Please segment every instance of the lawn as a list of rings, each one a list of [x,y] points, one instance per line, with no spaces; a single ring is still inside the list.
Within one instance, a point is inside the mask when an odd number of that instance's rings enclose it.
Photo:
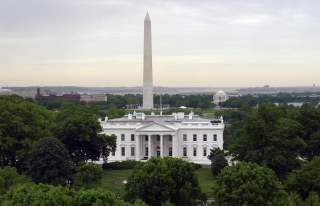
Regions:
[[[104,170],[102,179],[101,180],[97,185],[95,185],[96,188],[100,188],[111,191],[119,195],[120,196],[124,195],[124,185],[123,181],[127,179],[131,173],[133,171],[131,170]],[[202,168],[196,171],[197,176],[198,174],[199,183],[202,189],[202,191],[206,193],[208,197],[212,197],[213,177],[209,168]]]

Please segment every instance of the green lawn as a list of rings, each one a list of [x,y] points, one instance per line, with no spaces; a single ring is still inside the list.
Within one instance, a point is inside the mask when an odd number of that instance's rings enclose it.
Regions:
[[[131,173],[133,171],[131,170],[104,170],[102,179],[101,180],[97,185],[95,185],[96,188],[100,188],[111,191],[119,195],[120,196],[124,195],[124,186],[123,181],[127,179]],[[209,168],[202,168],[198,170],[197,169],[196,173],[198,176],[199,182],[203,192],[204,192],[209,196],[207,197],[212,197],[212,189],[211,189],[213,185],[213,177]]]

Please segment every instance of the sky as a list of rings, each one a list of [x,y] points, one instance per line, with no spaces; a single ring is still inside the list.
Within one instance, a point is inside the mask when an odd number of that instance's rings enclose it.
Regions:
[[[164,0],[0,0],[0,86],[92,86],[111,87],[124,86],[142,86],[143,50],[143,23],[146,12],[150,14],[152,25],[153,65],[154,85],[169,87],[198,87],[202,86],[219,87],[240,87],[269,85],[274,86],[310,86],[314,84],[320,85],[320,0]]]

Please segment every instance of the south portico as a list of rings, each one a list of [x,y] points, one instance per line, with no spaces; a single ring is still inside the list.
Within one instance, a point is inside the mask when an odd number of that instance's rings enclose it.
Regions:
[[[136,129],[135,133],[136,139],[136,160],[148,159],[154,156],[159,157],[173,156],[177,157],[178,153],[177,148],[178,150],[176,131],[175,129],[157,122],[153,122],[143,126]]]

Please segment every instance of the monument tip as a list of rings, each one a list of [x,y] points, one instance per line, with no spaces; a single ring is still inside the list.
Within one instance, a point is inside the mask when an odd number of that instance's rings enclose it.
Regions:
[[[145,17],[145,21],[150,21],[150,17],[148,12],[147,12]]]

